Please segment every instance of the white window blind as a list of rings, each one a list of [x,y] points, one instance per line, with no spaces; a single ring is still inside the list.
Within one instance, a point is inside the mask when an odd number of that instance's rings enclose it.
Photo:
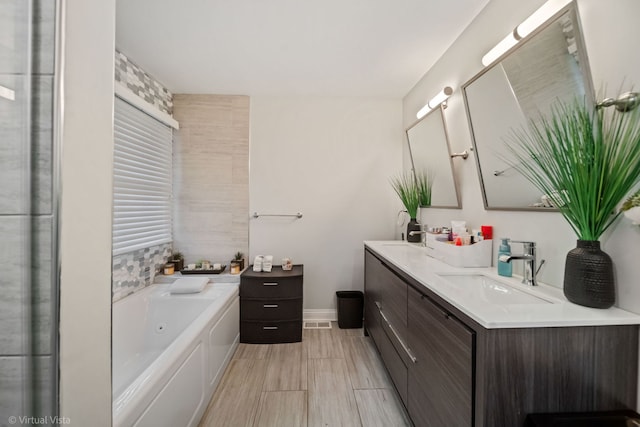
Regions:
[[[172,241],[172,209],[171,205],[172,195],[172,129],[124,101],[116,97],[115,102],[114,129],[115,143],[113,197],[113,256]]]

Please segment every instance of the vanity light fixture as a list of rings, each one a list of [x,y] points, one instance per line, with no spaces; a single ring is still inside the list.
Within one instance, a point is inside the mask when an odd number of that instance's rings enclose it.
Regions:
[[[15,101],[15,91],[3,86],[0,86],[0,97],[3,98],[13,101]]]
[[[493,48],[488,53],[484,55],[481,61],[484,66],[489,65],[507,51],[549,19],[563,7],[570,3],[571,0],[549,0],[538,9],[519,25]]]
[[[424,106],[418,111],[416,115],[417,119],[421,119],[423,117],[429,112],[437,107],[444,102],[450,97],[453,92],[453,90],[450,86],[446,86],[436,95]]]

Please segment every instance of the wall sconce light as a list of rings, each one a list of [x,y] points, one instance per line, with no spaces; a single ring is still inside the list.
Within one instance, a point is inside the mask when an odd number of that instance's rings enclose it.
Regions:
[[[481,61],[485,67],[490,64],[507,51],[549,19],[563,7],[570,3],[571,0],[549,0],[538,9],[519,25],[493,48],[488,53],[484,55]]]
[[[437,107],[444,102],[450,97],[453,92],[453,88],[447,86],[436,95],[423,107],[417,112],[416,116],[419,120],[429,112]]]
[[[0,86],[0,97],[3,98],[13,101],[15,101],[15,91],[3,86]]]

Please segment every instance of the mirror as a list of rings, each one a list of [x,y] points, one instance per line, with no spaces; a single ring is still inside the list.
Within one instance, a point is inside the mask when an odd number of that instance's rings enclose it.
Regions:
[[[552,104],[557,101],[570,101],[575,97],[586,97],[588,102],[593,102],[593,93],[588,63],[575,6],[572,2],[530,35],[462,86],[473,143],[485,209],[556,211],[540,201],[543,194],[500,157],[509,156],[505,146],[510,131],[527,125],[528,121],[548,113]]]
[[[406,130],[413,172],[428,171],[432,175],[433,181],[431,208],[461,208],[457,182],[454,174],[448,137],[443,111],[444,107],[442,104],[437,108],[433,110]]]

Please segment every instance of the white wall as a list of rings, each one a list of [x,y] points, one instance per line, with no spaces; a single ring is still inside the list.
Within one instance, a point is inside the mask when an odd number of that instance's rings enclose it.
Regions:
[[[396,215],[401,206],[388,181],[389,177],[401,170],[403,138],[401,100],[385,99],[301,97],[252,97],[250,128],[250,213],[303,213],[302,219],[257,218],[250,221],[249,248],[250,264],[256,255],[272,254],[278,263],[285,256],[305,265],[304,288],[304,309],[326,310],[335,308],[335,290],[363,289],[363,239],[393,239],[395,230]]]
[[[542,4],[541,0],[514,2],[507,0],[493,0],[488,5],[445,54],[423,77],[403,100],[403,122],[406,127],[414,120],[416,111],[446,84],[456,88],[445,112],[450,135],[453,151],[468,149],[472,145],[460,86],[482,69],[480,58],[519,23]],[[495,236],[508,236],[515,239],[537,241],[539,256],[548,262],[541,271],[540,279],[555,286],[562,287],[565,255],[575,245],[576,237],[562,217],[556,213],[486,211],[483,205],[474,157],[465,160],[455,159],[456,172],[461,179],[463,210],[428,210],[422,219],[429,224],[446,224],[453,218],[465,219],[475,227],[481,224],[493,224]],[[609,2],[594,0],[578,0],[578,6],[595,87],[607,87],[607,96],[615,96],[624,81],[628,90],[630,84],[640,85],[640,58],[632,53],[640,36],[640,28],[633,22],[640,12],[640,2],[633,0],[617,0]],[[640,265],[636,262],[640,255],[640,230],[623,217],[610,234],[603,236],[603,249],[611,255],[615,265],[619,307],[640,313],[640,289],[637,285],[637,278],[640,274]],[[521,249],[514,244],[513,251]]]
[[[68,418],[71,425],[111,426],[111,242],[114,64],[115,0],[89,2],[82,0],[66,0],[64,80],[64,113],[62,158],[61,245],[60,324],[60,415]]]

